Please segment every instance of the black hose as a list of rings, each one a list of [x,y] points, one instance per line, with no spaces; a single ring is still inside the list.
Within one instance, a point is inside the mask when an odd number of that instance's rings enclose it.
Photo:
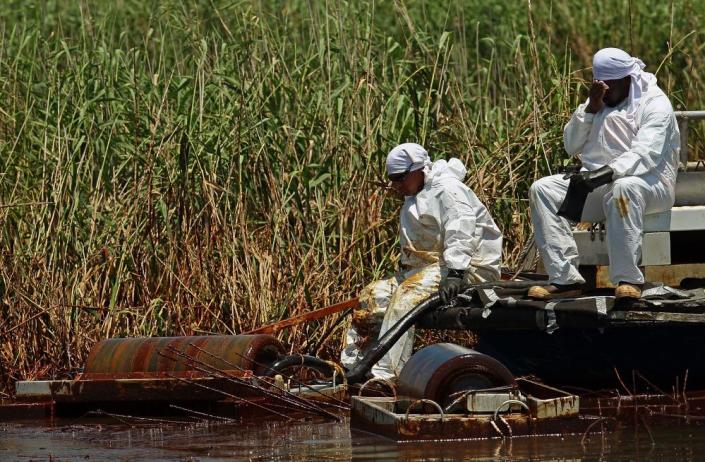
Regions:
[[[351,384],[361,382],[374,365],[387,353],[400,337],[420,319],[427,314],[441,305],[440,298],[437,294],[430,297],[425,301],[418,305],[403,317],[391,328],[370,348],[362,359],[346,374],[347,382]],[[508,289],[527,289],[532,286],[537,285],[547,285],[548,281],[495,281],[493,282],[475,284],[467,289],[493,289],[497,288]],[[531,307],[531,301],[527,304]]]
[[[425,301],[419,304],[405,315],[393,326],[372,346],[361,360],[348,372],[346,376],[348,383],[352,384],[361,382],[374,365],[386,354],[405,332],[415,324],[418,319],[441,304],[439,295],[433,295]]]
[[[313,369],[329,377],[333,376],[334,368],[329,363],[319,358],[313,356],[297,354],[282,357],[270,366],[265,375],[271,377],[290,367],[305,367]]]

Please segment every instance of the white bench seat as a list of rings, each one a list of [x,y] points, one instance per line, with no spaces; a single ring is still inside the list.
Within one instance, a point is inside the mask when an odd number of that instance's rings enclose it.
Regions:
[[[645,215],[644,220],[644,232],[684,231],[705,230],[705,206],[701,205],[699,206],[689,206],[673,207],[671,210],[654,214]]]
[[[705,230],[705,206],[683,206],[681,207],[673,207],[670,211],[646,215],[644,219],[644,233],[642,245],[642,258],[639,266],[671,265],[671,249],[670,232]],[[608,266],[609,261],[605,234],[575,230],[573,234],[577,245],[580,257],[580,265]]]

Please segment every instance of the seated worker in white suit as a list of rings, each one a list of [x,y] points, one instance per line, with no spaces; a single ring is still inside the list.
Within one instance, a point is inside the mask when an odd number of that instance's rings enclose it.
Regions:
[[[531,216],[538,248],[549,277],[550,286],[532,287],[528,295],[536,300],[580,295],[585,281],[578,271],[579,257],[569,221],[606,222],[610,281],[616,285],[615,297],[639,298],[645,278],[637,265],[640,261],[644,215],[669,210],[674,204],[680,140],[676,119],[669,99],[657,85],[656,76],[644,71],[644,63],[619,49],[606,47],[595,54],[593,60],[593,81],[587,101],[579,106],[564,129],[564,146],[569,155],[580,157],[583,170],[573,175],[554,175],[537,180],[530,188]]]

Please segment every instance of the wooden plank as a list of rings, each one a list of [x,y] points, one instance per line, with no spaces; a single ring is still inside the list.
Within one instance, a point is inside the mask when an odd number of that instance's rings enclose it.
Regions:
[[[644,268],[644,275],[646,280],[654,282],[659,281],[667,285],[674,287],[678,287],[683,279],[691,277],[700,278],[705,277],[705,264],[700,263],[691,264],[648,266]]]
[[[641,267],[647,282],[661,282],[666,285],[673,287],[678,287],[683,279],[691,277],[698,278],[705,278],[705,264],[701,263],[693,264],[661,265]],[[614,286],[609,280],[609,266],[596,266],[595,287],[600,288],[613,288]]]
[[[265,326],[242,333],[245,335],[258,334],[273,334],[278,332],[285,328],[321,318],[351,308],[355,308],[359,306],[359,302],[358,297],[350,300],[299,315]]]
[[[16,386],[16,398],[21,401],[36,400],[53,400],[58,403],[65,402],[107,402],[130,401],[153,401],[174,402],[182,400],[196,400],[215,401],[229,398],[225,393],[245,397],[259,394],[247,387],[223,378],[208,377],[184,380],[175,378],[147,379],[85,380],[31,381],[17,381]],[[213,390],[206,389],[198,385],[205,385]]]

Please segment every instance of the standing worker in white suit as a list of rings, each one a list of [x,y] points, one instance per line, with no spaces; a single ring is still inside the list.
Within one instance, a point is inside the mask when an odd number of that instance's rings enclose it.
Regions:
[[[674,202],[680,140],[676,119],[669,99],[657,85],[656,76],[644,71],[644,63],[618,48],[604,48],[593,56],[593,81],[587,101],[579,106],[564,129],[564,146],[569,155],[578,156],[582,163],[581,172],[570,175],[554,175],[537,180],[530,188],[530,204],[537,245],[549,276],[550,285],[530,288],[529,296],[537,300],[580,295],[585,281],[578,271],[578,254],[569,221],[606,222],[607,241],[610,264],[610,281],[616,285],[615,297],[640,298],[645,277],[636,265],[640,262],[644,215],[669,210]]]
[[[418,144],[404,143],[391,150],[386,158],[386,170],[393,190],[405,199],[400,216],[400,240],[401,248],[400,271],[393,277],[369,284],[360,294],[360,308],[353,316],[353,325],[347,335],[347,346],[341,354],[341,361],[348,369],[364,355],[364,334],[380,337],[418,304],[438,291],[444,304],[450,303],[465,284],[489,281],[499,279],[502,242],[501,234],[486,208],[463,182],[466,170],[460,160],[454,158],[449,161],[441,160],[432,163],[426,150]],[[412,353],[414,333],[413,327],[402,336],[390,350],[372,369],[374,377],[389,378],[397,375]],[[364,324],[374,324],[373,318],[382,316],[383,320],[378,334],[376,329],[365,329]]]

